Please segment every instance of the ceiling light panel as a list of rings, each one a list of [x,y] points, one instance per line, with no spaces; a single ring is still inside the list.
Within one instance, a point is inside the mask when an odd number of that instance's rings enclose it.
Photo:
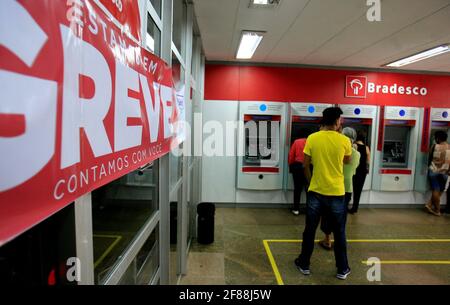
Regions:
[[[445,44],[447,45],[442,45],[422,52],[396,61],[388,64],[386,64],[386,66],[391,67],[400,67],[414,63],[423,60],[439,55],[446,53],[450,51],[450,44]]]
[[[243,31],[241,35],[240,43],[238,49],[236,57],[238,59],[248,59],[252,58],[253,55],[260,43],[263,37],[264,32]]]
[[[274,8],[279,5],[280,0],[250,0],[249,8]]]

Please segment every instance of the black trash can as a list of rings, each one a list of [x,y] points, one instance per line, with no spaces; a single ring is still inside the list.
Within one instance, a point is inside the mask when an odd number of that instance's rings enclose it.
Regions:
[[[170,202],[170,244],[176,244],[177,242],[177,202]]]
[[[203,244],[209,244],[214,242],[214,228],[215,206],[213,203],[208,202],[204,202],[197,205],[198,220],[197,231],[197,239],[198,243]]]

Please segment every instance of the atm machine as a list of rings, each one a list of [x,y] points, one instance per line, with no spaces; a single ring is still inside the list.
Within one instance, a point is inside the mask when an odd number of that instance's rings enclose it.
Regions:
[[[434,135],[436,131],[441,130],[447,133],[450,140],[450,108],[427,108],[423,110],[423,120],[422,129],[420,132],[422,136],[421,141],[417,155],[416,170],[414,190],[418,192],[425,193],[429,190],[427,175],[428,171],[428,158],[429,150],[434,141]]]
[[[286,139],[285,168],[285,189],[290,190],[294,189],[293,179],[291,174],[289,172],[289,166],[287,161],[290,148],[295,140],[297,139],[299,134],[306,132],[310,134],[318,131],[319,130],[322,117],[322,113],[326,108],[335,106],[332,104],[306,103],[291,103],[289,109],[289,120]]]
[[[372,189],[379,191],[413,191],[417,146],[420,124],[420,109],[411,107],[380,106],[377,144],[375,152],[374,169]]]
[[[344,123],[343,124],[344,127],[350,127],[354,128],[357,132],[360,130],[364,130],[367,136],[365,145],[369,146],[371,153],[374,146],[376,135],[377,127],[376,129],[377,121],[377,106],[363,105],[339,105],[343,112]],[[370,155],[370,162],[369,173],[366,178],[364,185],[363,190],[371,190],[372,179],[374,154],[372,152]]]
[[[237,189],[258,190],[278,190],[282,189],[283,177],[284,170],[283,165],[284,148],[286,121],[286,104],[279,102],[240,102],[239,111],[239,119],[242,123],[238,130]]]

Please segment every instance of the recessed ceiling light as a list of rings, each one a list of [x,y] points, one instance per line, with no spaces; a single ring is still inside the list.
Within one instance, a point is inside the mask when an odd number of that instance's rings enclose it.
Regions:
[[[258,8],[271,8],[276,6],[279,4],[280,0],[251,0],[250,3],[249,7]]]
[[[445,44],[447,45],[442,45],[422,52],[396,61],[388,64],[386,64],[386,66],[391,67],[401,67],[410,64],[436,56],[450,51],[450,44]]]
[[[250,59],[253,55],[260,43],[263,37],[264,32],[263,32],[242,31],[241,38],[236,57],[238,59]]]

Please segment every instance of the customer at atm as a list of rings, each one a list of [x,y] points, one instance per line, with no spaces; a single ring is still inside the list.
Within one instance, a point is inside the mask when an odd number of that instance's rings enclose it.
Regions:
[[[344,175],[345,197],[345,203],[346,207],[347,207],[352,197],[353,187],[353,178],[356,172],[357,167],[360,163],[360,153],[352,146],[351,162],[347,164],[344,164],[343,171]],[[319,242],[319,243],[324,249],[328,250],[332,250],[331,235],[331,229],[329,221],[326,216],[322,216],[320,228],[325,235],[324,239]],[[352,144],[354,143],[357,137],[357,133],[352,127],[346,127],[342,129],[342,134],[349,138]]]
[[[307,190],[307,182],[305,177],[303,164],[304,160],[304,153],[303,151],[306,143],[306,139],[310,133],[305,129],[301,129],[298,134],[298,138],[294,142],[291,147],[288,157],[289,170],[293,177],[294,187],[293,209],[290,211],[295,215],[300,215],[300,206],[301,194],[304,188]]]
[[[440,216],[440,202],[441,196],[445,188],[445,185],[448,178],[450,161],[450,144],[447,143],[447,133],[439,130],[434,134],[435,142],[430,149],[429,158],[429,165],[428,176],[430,183],[432,194],[430,200],[425,204],[425,208],[433,215]]]
[[[334,248],[337,270],[336,278],[345,280],[350,273],[350,268],[348,264],[346,234],[345,230],[347,212],[344,199],[345,191],[343,169],[343,164],[351,163],[351,144],[347,137],[337,132],[340,128],[342,111],[339,107],[331,107],[323,110],[323,126],[322,130],[311,135],[307,139],[304,151],[304,164],[305,175],[310,184],[308,189],[306,219],[301,252],[294,262],[298,270],[305,275],[310,275],[310,260],[313,252],[315,236],[321,216],[325,214],[330,223],[335,240]],[[314,169],[311,175],[310,163],[314,163]]]
[[[363,130],[358,130],[355,144],[357,145],[357,149],[360,154],[360,162],[353,177],[353,203],[352,208],[347,211],[351,214],[357,213],[359,207],[360,199],[366,177],[369,172],[370,156],[370,148],[366,145],[367,133]]]

